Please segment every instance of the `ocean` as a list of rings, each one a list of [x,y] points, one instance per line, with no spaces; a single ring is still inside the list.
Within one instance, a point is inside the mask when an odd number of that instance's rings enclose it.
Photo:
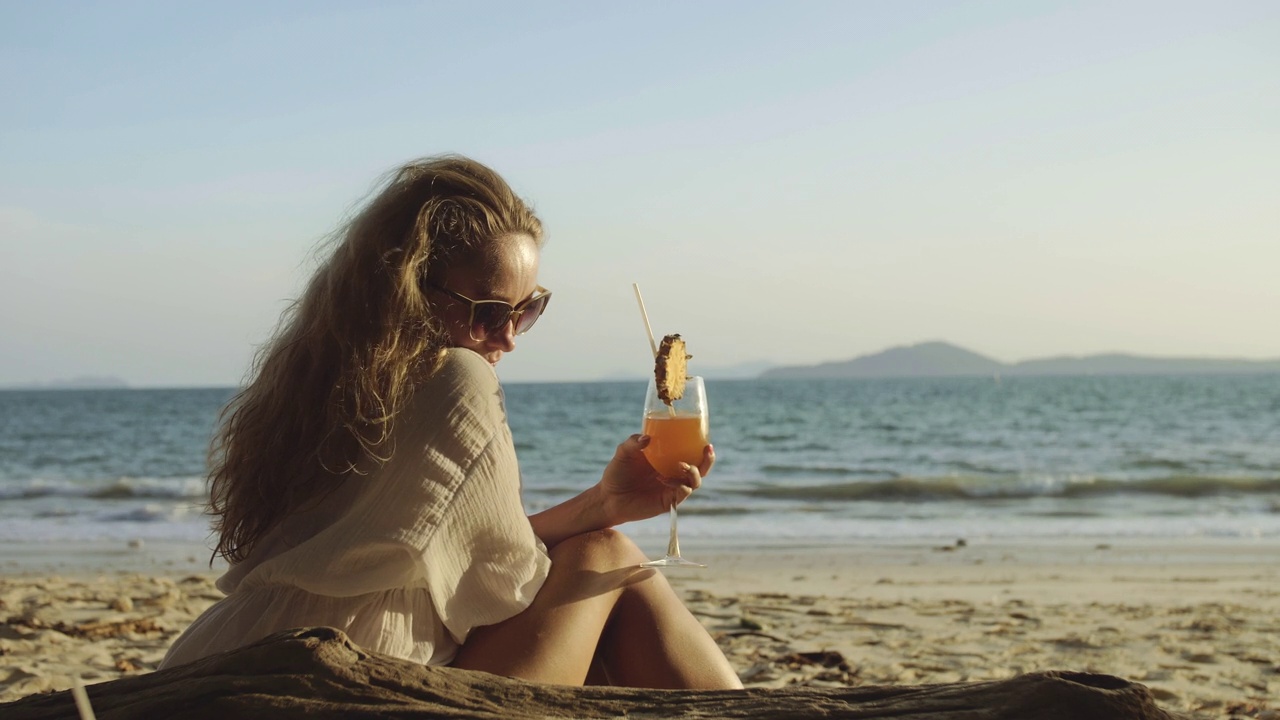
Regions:
[[[681,507],[681,539],[687,553],[699,543],[721,546],[997,538],[1280,538],[1280,375],[1253,376],[964,378],[853,380],[709,380],[707,386],[718,463],[701,490]],[[208,517],[203,514],[205,454],[220,409],[234,390],[214,389],[0,391],[0,559],[25,547],[73,543],[109,546],[163,542],[199,547],[208,543]],[[531,512],[550,506],[595,482],[618,442],[639,429],[645,384],[639,381],[565,384],[506,384],[506,402],[521,467],[525,502]],[[667,527],[664,517],[628,526],[641,543],[661,550]]]

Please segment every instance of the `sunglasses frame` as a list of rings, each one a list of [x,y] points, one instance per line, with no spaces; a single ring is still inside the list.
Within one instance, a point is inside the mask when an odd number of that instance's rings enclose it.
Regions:
[[[429,282],[423,282],[425,286],[438,291],[457,301],[468,304],[468,330],[472,340],[480,341],[503,329],[510,323],[516,329],[515,335],[523,334],[533,327],[537,319],[545,310],[545,305],[552,293],[546,288],[540,285],[536,286],[532,296],[514,306],[505,301],[493,299],[475,300],[437,284]],[[476,306],[484,304],[494,304],[503,306],[509,309],[507,316],[503,323],[488,331],[480,337],[476,337],[474,331],[477,324],[475,320]],[[526,307],[536,301],[544,301],[543,309],[528,327],[518,331],[520,319],[526,311]]]

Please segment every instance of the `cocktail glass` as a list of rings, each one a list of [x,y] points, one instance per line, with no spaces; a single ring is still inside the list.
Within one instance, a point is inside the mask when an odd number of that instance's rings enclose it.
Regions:
[[[709,442],[709,414],[703,377],[688,377],[683,397],[667,405],[658,396],[655,382],[650,378],[645,402],[642,432],[651,438],[643,451],[650,463],[663,477],[674,478],[684,475],[681,462],[698,467],[702,460],[704,449]],[[706,565],[686,560],[681,556],[678,539],[676,503],[670,506],[670,533],[667,551],[665,557],[644,563],[642,567],[706,567]]]

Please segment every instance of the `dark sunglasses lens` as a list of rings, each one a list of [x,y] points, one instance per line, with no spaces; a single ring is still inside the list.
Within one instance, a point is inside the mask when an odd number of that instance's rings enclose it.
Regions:
[[[531,329],[544,311],[549,301],[550,295],[548,294],[531,300],[528,304],[521,308],[522,312],[517,323],[515,330],[515,334],[521,334]]]
[[[473,308],[473,316],[472,333],[473,337],[483,337],[491,334],[503,328],[509,322],[512,311],[511,306],[501,302],[476,302]]]

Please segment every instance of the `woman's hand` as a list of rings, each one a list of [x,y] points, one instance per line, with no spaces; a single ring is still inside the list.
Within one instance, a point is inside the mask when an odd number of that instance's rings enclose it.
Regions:
[[[704,448],[702,460],[697,467],[685,465],[685,472],[678,478],[663,478],[651,466],[642,451],[649,441],[647,436],[633,435],[619,445],[599,482],[573,498],[530,516],[529,520],[536,534],[550,549],[568,537],[658,515],[681,502],[700,486],[702,477],[710,471],[715,461],[714,449],[709,445]]]
[[[620,444],[597,486],[603,514],[610,526],[652,517],[667,511],[673,504],[677,505],[692,494],[701,484],[702,477],[709,473],[715,462],[714,448],[709,444],[704,448],[702,460],[697,467],[681,463],[685,471],[680,477],[663,478],[650,464],[642,451],[649,441],[649,436],[635,434]]]

